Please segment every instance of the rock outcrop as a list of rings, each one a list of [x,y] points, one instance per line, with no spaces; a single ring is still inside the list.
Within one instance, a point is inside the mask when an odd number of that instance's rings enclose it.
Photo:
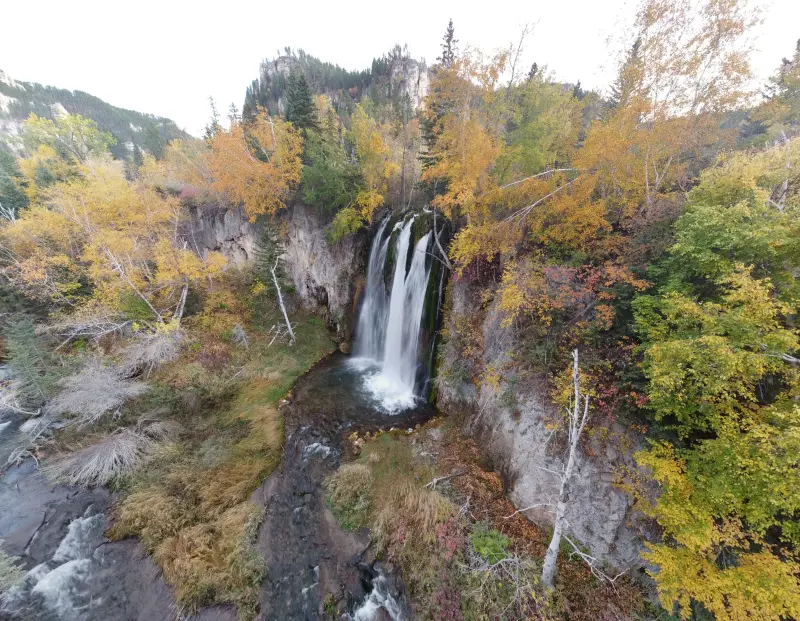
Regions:
[[[444,346],[438,394],[439,406],[444,410],[467,409],[466,431],[474,437],[493,467],[503,478],[509,498],[518,509],[537,506],[524,512],[526,516],[541,526],[550,527],[553,521],[553,512],[542,503],[557,503],[560,481],[556,473],[564,467],[564,435],[553,432],[550,423],[560,420],[560,413],[550,400],[545,377],[518,377],[512,357],[517,339],[513,327],[502,327],[502,315],[495,300],[487,310],[481,326],[483,346],[481,365],[501,378],[497,384],[483,380],[478,387],[465,379],[476,370],[466,363],[457,338],[452,336]],[[638,564],[641,542],[640,533],[629,525],[631,509],[629,497],[614,486],[615,471],[622,465],[633,466],[631,454],[639,442],[618,422],[599,433],[586,435],[571,484],[567,517],[570,536],[590,550],[592,555],[617,567],[624,568]],[[459,281],[451,284],[451,310],[446,326],[451,335],[466,328],[462,318],[480,310],[482,289]]]
[[[212,251],[219,252],[227,258],[230,264],[240,266],[253,259],[253,252],[257,239],[256,227],[251,223],[244,213],[242,208],[207,205],[191,210],[191,219],[188,225],[186,234],[197,253],[203,256]]]
[[[324,224],[309,206],[294,204],[289,220],[285,257],[287,273],[295,285],[297,294],[307,308],[316,309],[322,312],[329,326],[344,340],[350,340],[352,318],[354,314],[354,301],[363,280],[366,239],[363,235],[349,235],[335,244],[328,241]]]
[[[351,235],[336,243],[328,242],[325,224],[311,208],[301,203],[296,203],[286,211],[287,231],[284,256],[286,273],[294,285],[297,303],[321,315],[340,340],[346,341],[350,339],[354,302],[364,271],[363,267],[366,235]],[[258,236],[258,224],[251,223],[241,209],[206,206],[193,210],[185,235],[198,253],[204,255],[211,251],[221,252],[233,266],[242,266],[253,260]]]

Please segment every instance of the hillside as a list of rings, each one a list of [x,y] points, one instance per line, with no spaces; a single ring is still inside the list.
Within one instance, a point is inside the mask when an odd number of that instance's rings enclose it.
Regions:
[[[115,157],[121,158],[136,145],[141,149],[160,157],[167,142],[176,138],[185,138],[189,136],[170,119],[116,107],[88,93],[47,86],[36,83],[13,80],[0,69],[0,137],[16,134],[22,122],[32,113],[42,117],[53,118],[62,113],[78,114],[95,121],[101,130],[110,132],[117,140],[110,150]]]

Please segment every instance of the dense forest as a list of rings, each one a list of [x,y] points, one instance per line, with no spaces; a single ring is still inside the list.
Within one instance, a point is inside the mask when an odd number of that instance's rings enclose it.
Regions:
[[[642,435],[634,466],[616,472],[615,485],[632,496],[637,519],[650,527],[639,574],[617,576],[574,543],[549,570],[526,525],[510,528],[519,511],[475,521],[454,501],[408,474],[413,493],[395,493],[399,475],[369,455],[382,445],[367,445],[363,461],[345,466],[326,484],[331,506],[344,527],[375,532],[382,556],[400,565],[420,619],[604,619],[787,620],[800,618],[800,335],[797,329],[800,258],[800,42],[766,85],[754,88],[749,42],[759,16],[742,0],[642,0],[614,82],[602,94],[560,82],[544,65],[520,66],[525,39],[503,51],[460,50],[451,21],[435,63],[429,69],[398,46],[363,72],[350,72],[288,47],[247,89],[241,114],[233,105],[225,128],[214,108],[204,139],[191,139],[164,120],[114,108],[85,94],[0,82],[14,118],[26,117],[14,150],[0,150],[0,253],[7,360],[19,377],[9,408],[69,425],[42,434],[14,458],[35,454],[54,479],[87,486],[113,484],[120,492],[111,537],[139,536],[186,607],[232,602],[244,618],[255,618],[265,567],[253,548],[260,519],[246,500],[280,461],[283,431],[278,405],[296,377],[333,348],[320,320],[300,310],[281,263],[287,211],[304,204],[323,222],[331,246],[374,230],[385,213],[425,208],[433,222],[436,259],[450,274],[441,340],[459,352],[458,361],[438,359],[439,381],[494,386],[514,406],[514,378],[543,377],[546,397],[568,413],[552,427],[565,430],[579,451],[583,426],[596,435],[617,422]],[[191,214],[219,209],[241,210],[261,231],[253,265],[233,268],[220,253],[198,251],[186,230]],[[493,303],[516,338],[503,367],[485,364],[482,325]],[[453,307],[452,289],[466,285],[480,292],[471,307]],[[420,72],[426,72],[427,90],[418,107],[414,100]],[[118,150],[128,140],[137,146],[136,158]],[[390,458],[405,465],[409,457],[395,446]],[[0,569],[13,577],[13,563],[0,556]],[[569,502],[569,474],[558,501]],[[445,226],[453,235],[448,247],[440,237]],[[58,101],[70,114],[51,114]]]

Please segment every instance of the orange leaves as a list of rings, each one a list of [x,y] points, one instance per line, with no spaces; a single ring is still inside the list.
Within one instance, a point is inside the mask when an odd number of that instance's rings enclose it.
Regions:
[[[509,325],[523,315],[533,318],[542,327],[547,328],[558,314],[569,323],[603,330],[610,329],[614,319],[614,308],[608,303],[615,299],[614,288],[625,283],[640,290],[647,286],[646,282],[634,278],[626,267],[608,262],[599,267],[586,266],[578,268],[547,264],[541,256],[533,256],[521,261],[514,261],[508,264],[503,274],[500,290],[500,310],[505,313],[504,325]]]
[[[279,119],[272,119],[263,111],[248,124],[234,123],[229,131],[218,131],[213,139],[208,160],[209,169],[214,180],[211,187],[243,205],[246,212],[253,222],[259,214],[271,214],[284,207],[291,194],[299,184],[302,168],[301,156],[303,139],[292,125]]]
[[[499,120],[494,102],[496,85],[507,60],[504,53],[486,62],[477,51],[457,58],[451,68],[437,71],[432,81],[425,112],[436,138],[428,156],[434,164],[423,173],[423,180],[432,183],[440,180],[446,191],[434,199],[433,204],[450,218],[463,214],[472,219],[476,198],[493,187],[490,174],[501,152],[500,140],[498,134]]]

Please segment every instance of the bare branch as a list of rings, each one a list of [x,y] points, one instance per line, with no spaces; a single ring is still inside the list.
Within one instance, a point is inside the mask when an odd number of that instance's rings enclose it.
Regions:
[[[452,265],[447,254],[444,249],[442,245],[439,237],[440,233],[437,229],[436,220],[436,208],[433,211],[433,229],[435,241],[438,248],[442,256],[442,261],[447,267],[449,271],[453,271]]]
[[[576,178],[569,181],[533,203],[532,204],[518,210],[503,220],[502,223],[508,223],[515,220],[520,221],[524,219],[533,209],[549,198],[550,198],[569,186],[576,181],[579,177]]]
[[[441,477],[437,477],[425,485],[424,488],[434,490],[438,484],[449,480],[456,477],[463,476],[467,471],[458,471],[449,475]]]
[[[600,570],[598,566],[598,560],[594,557],[582,551],[568,536],[564,535],[564,539],[570,544],[573,549],[572,556],[576,556],[582,559],[589,568],[592,574],[599,579],[613,584],[629,570],[625,569],[612,577]]]
[[[531,505],[525,508],[516,510],[515,512],[509,515],[504,517],[503,519],[510,519],[520,513],[524,513],[531,509],[541,507],[549,507],[553,508],[556,506],[551,503],[536,503],[538,504]]]
[[[559,172],[580,172],[582,169],[570,168],[559,168],[555,169],[552,169],[536,174],[529,176],[517,181],[512,182],[502,186],[497,189],[503,190],[523,183],[527,181],[532,179],[544,177],[552,175]]]
[[[278,265],[279,257],[276,257],[274,266],[270,269],[273,280],[278,296],[279,304],[286,324],[287,330],[290,336],[290,345],[293,345],[295,341],[295,335],[287,313],[282,294],[276,273],[276,270]]]

